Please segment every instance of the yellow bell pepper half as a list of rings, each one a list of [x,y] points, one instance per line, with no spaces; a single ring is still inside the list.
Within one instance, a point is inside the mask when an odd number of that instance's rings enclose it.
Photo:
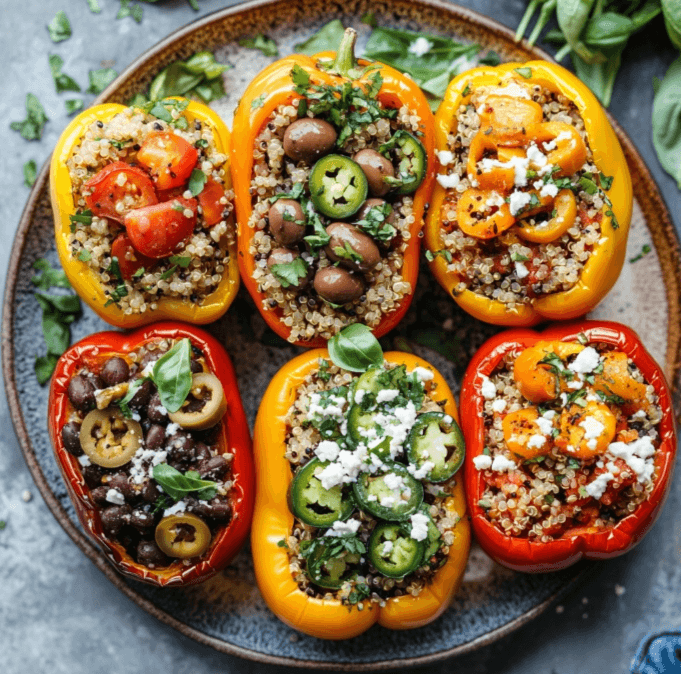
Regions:
[[[445,563],[418,596],[405,595],[388,599],[384,608],[365,602],[363,610],[342,605],[340,601],[310,597],[300,590],[289,568],[289,552],[278,544],[291,534],[295,518],[288,507],[287,496],[292,474],[290,464],[285,457],[287,428],[285,420],[290,407],[295,401],[297,388],[304,382],[306,376],[318,368],[319,358],[329,358],[327,349],[315,349],[300,355],[284,366],[271,381],[260,406],[254,430],[254,448],[256,467],[256,501],[251,537],[251,545],[257,583],[268,606],[282,621],[295,629],[318,638],[340,640],[357,636],[376,623],[390,629],[409,629],[423,626],[436,619],[448,608],[462,581],[470,546],[470,527],[465,512],[465,502],[462,479],[458,478],[453,494],[445,503],[446,508],[458,514],[460,518],[453,530],[455,538]],[[390,363],[405,364],[408,370],[418,367],[425,367],[433,371],[438,400],[446,399],[444,412],[459,420],[454,397],[443,377],[425,361],[416,356],[400,352],[389,352],[383,357]]]
[[[104,320],[117,327],[129,329],[166,319],[173,319],[195,324],[206,324],[215,321],[227,310],[237,293],[240,281],[238,269],[236,242],[226,248],[229,252],[229,263],[217,288],[199,303],[177,298],[163,297],[158,300],[158,309],[127,315],[113,303],[105,306],[108,299],[96,274],[87,264],[73,256],[69,246],[70,228],[69,216],[75,213],[71,179],[67,163],[90,125],[97,121],[107,122],[127,108],[119,104],[102,104],[85,110],[72,121],[62,134],[53,152],[50,167],[50,193],[55,225],[56,246],[61,264],[71,284],[79,296]],[[198,120],[212,128],[216,150],[229,157],[231,144],[229,130],[217,114],[205,105],[191,101],[183,113],[190,123]],[[224,185],[226,190],[231,190],[231,175],[227,170]]]
[[[546,320],[574,319],[593,309],[611,289],[620,274],[626,254],[626,245],[632,210],[632,187],[630,175],[622,149],[601,105],[585,84],[561,66],[543,61],[533,61],[522,64],[510,63],[494,67],[481,67],[465,72],[452,80],[436,115],[436,146],[438,151],[448,150],[448,135],[454,130],[458,108],[466,103],[472,92],[478,87],[503,85],[511,79],[526,85],[538,84],[553,92],[559,92],[574,103],[583,119],[594,162],[600,172],[613,177],[611,188],[607,191],[618,226],[613,226],[613,219],[609,214],[611,207],[606,204],[602,207],[601,236],[581,271],[578,282],[568,290],[539,297],[531,303],[509,308],[503,303],[468,290],[461,292],[455,290],[462,279],[447,269],[448,263],[442,255],[435,255],[428,265],[439,283],[465,311],[480,320],[499,325],[514,326],[531,326]],[[436,253],[444,248],[442,232],[442,211],[447,191],[438,182],[435,187],[425,230],[425,243],[427,250]]]

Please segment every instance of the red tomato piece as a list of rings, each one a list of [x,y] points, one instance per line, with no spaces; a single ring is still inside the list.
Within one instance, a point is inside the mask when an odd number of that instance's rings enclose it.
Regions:
[[[188,142],[173,132],[160,132],[149,136],[138,151],[137,158],[138,162],[149,170],[159,190],[165,190],[184,185],[187,181],[197,162],[199,152]]]
[[[196,199],[186,199],[179,197],[170,201],[130,211],[125,218],[124,224],[130,240],[136,250],[146,256],[156,259],[166,257],[174,253],[179,245],[190,238],[196,223],[197,203]],[[187,210],[191,210],[191,216],[184,215]]]
[[[84,189],[86,193],[85,200],[88,207],[95,215],[112,219],[122,223],[128,211],[159,203],[152,180],[144,170],[121,161],[116,161],[105,167],[84,183]]]
[[[219,183],[211,178],[206,181],[203,191],[198,196],[198,200],[203,212],[203,217],[205,225],[209,227],[215,225],[223,219],[222,214],[226,206],[220,202],[225,195],[224,187]]]
[[[111,256],[117,258],[122,277],[126,280],[130,280],[137,271],[142,268],[148,270],[157,262],[154,259],[143,255],[135,250],[130,239],[126,233],[122,232],[117,236],[112,245]]]

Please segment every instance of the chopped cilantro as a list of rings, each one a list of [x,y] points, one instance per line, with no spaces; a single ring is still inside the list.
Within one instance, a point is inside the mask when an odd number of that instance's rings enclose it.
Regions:
[[[451,252],[445,249],[443,249],[433,252],[429,250],[426,250],[425,255],[426,259],[431,263],[436,257],[440,256],[444,258],[448,263],[452,263],[452,257]]]
[[[288,263],[274,264],[269,269],[281,284],[283,288],[287,288],[291,286],[298,287],[301,279],[306,277],[308,273],[308,265],[300,256]]]

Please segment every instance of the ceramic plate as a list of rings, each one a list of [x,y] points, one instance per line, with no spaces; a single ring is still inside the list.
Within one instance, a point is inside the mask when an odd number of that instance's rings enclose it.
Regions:
[[[33,261],[44,256],[57,265],[47,187],[47,171],[44,167],[27,203],[12,249],[4,306],[2,351],[4,375],[13,421],[30,470],[51,511],[72,539],[119,589],[154,616],[200,642],[224,652],[258,661],[327,669],[370,670],[429,663],[485,645],[540,614],[557,597],[575,583],[589,567],[583,564],[551,575],[520,575],[500,568],[474,547],[462,590],[453,606],[441,619],[422,629],[396,633],[377,627],[349,642],[327,642],[298,634],[271,615],[258,593],[247,548],[222,574],[201,586],[179,590],[160,590],[121,578],[81,532],[53,456],[46,428],[47,389],[37,385],[32,363],[43,347],[39,312],[30,281]],[[544,52],[515,44],[509,30],[475,13],[440,2],[399,0],[387,3],[364,0],[275,0],[253,2],[214,13],[176,32],[138,59],[96,101],[125,102],[136,92],[145,90],[155,75],[168,63],[203,49],[215,50],[218,60],[234,66],[224,74],[228,96],[212,105],[231,125],[231,112],[247,84],[271,59],[237,46],[238,39],[263,32],[275,39],[283,55],[333,17],[360,31],[360,46],[370,30],[359,18],[371,8],[380,24],[450,35],[497,51],[505,61],[548,57]],[[633,176],[636,200],[627,257],[634,257],[647,242],[654,250],[635,264],[626,264],[618,284],[592,316],[623,321],[638,330],[650,351],[665,367],[669,378],[676,381],[680,348],[679,246],[662,199],[647,170],[627,137],[618,130]],[[397,330],[384,339],[386,348],[411,348],[438,367],[456,392],[469,357],[496,329],[465,316],[432,279],[424,263],[412,308]],[[279,367],[300,351],[277,338],[266,326],[243,288],[227,315],[208,329],[222,339],[235,363],[245,406],[252,424],[264,388]],[[73,327],[74,340],[108,327],[88,309]]]

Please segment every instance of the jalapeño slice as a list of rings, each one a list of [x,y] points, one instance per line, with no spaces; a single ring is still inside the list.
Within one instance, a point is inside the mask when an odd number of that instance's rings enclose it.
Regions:
[[[338,219],[344,219],[354,214],[365,202],[368,192],[368,183],[365,175],[360,166],[347,156],[332,154],[322,158],[313,166],[309,179],[309,187],[313,204],[318,211],[331,218]]]
[[[423,500],[423,485],[413,477],[402,464],[386,461],[381,469],[373,475],[369,472],[361,473],[353,486],[353,490],[357,503],[362,510],[381,519],[392,521],[402,521],[418,510]],[[394,482],[400,482],[400,486],[396,490],[390,485]]]
[[[395,178],[385,178],[386,182],[393,186],[393,193],[400,194],[409,194],[415,191],[424,180],[427,170],[427,154],[423,145],[417,138],[408,132],[401,130],[396,132],[390,140],[379,147],[379,151],[390,159],[392,153],[398,162]]]
[[[392,578],[402,578],[421,566],[424,558],[424,543],[411,538],[407,532],[399,524],[389,523],[381,523],[374,528],[368,543],[368,552],[369,558],[374,567],[383,575]]]
[[[424,555],[423,564],[429,563],[431,558],[435,555],[442,545],[442,539],[441,534],[430,515],[428,506],[424,503],[420,508],[420,512],[428,518],[427,531],[427,538],[423,541],[424,545]]]
[[[331,489],[324,489],[320,480],[314,475],[329,464],[316,458],[297,470],[289,490],[289,506],[294,515],[303,522],[311,526],[322,528],[329,528],[336,520],[346,520],[352,512],[354,504],[351,492],[343,493],[341,486],[336,486]]]
[[[442,482],[448,479],[458,471],[462,464],[465,452],[464,438],[458,424],[450,417],[451,421],[445,421],[446,415],[439,412],[428,412],[419,416],[411,430],[407,443],[408,459],[420,469],[428,462],[434,464],[427,474],[424,479],[431,482]]]
[[[336,554],[330,552],[338,543],[337,539],[324,537],[314,540],[315,549],[309,557],[307,563],[307,575],[314,584],[324,588],[337,589],[350,580],[357,574],[360,555],[343,550]]]
[[[351,407],[348,416],[348,422],[347,427],[349,436],[352,442],[355,446],[361,442],[368,444],[374,439],[367,436],[371,429],[378,428],[375,419],[379,413],[378,410],[370,411],[363,411],[360,405],[356,404]],[[390,444],[391,436],[385,434],[382,441],[375,446],[371,447],[369,451],[383,459],[390,458]]]

